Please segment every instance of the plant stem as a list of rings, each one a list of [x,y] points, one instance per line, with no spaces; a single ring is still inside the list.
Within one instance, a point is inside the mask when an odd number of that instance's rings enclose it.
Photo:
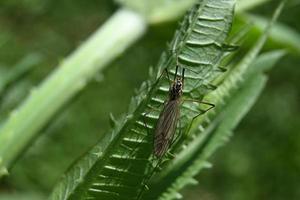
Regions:
[[[10,168],[12,164],[16,159],[32,141],[35,137],[40,129],[47,123],[60,108],[78,92],[83,89],[88,81],[93,78],[95,74],[111,61],[118,56],[144,33],[146,28],[146,23],[141,16],[125,9],[121,9],[114,14],[110,19],[73,53],[63,61],[59,65],[53,73],[36,88],[33,88],[29,96],[19,108],[12,112],[7,121],[3,125],[0,131],[0,162],[0,171],[5,172],[7,168]]]

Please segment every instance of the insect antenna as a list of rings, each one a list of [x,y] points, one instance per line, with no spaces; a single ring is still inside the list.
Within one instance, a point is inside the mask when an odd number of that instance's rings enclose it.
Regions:
[[[176,65],[175,73],[174,80],[175,81],[177,77],[178,67],[178,65]]]
[[[182,71],[182,84],[184,87],[184,80],[185,68],[183,68]]]

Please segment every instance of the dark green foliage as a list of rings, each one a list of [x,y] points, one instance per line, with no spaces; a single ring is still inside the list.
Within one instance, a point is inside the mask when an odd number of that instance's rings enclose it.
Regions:
[[[242,121],[230,143],[215,155],[212,161],[214,168],[203,171],[197,178],[199,185],[192,190],[185,190],[184,195],[185,199],[199,199],[199,197],[214,199],[299,199],[299,181],[297,180],[299,165],[297,157],[299,150],[299,95],[299,72],[296,68],[299,62],[296,51],[294,57],[288,56],[270,74],[270,80],[258,103],[246,118]],[[111,111],[117,117],[124,112],[129,103],[130,96],[134,95],[134,90],[146,77],[148,66],[157,62],[158,57],[165,48],[166,42],[171,40],[176,23],[170,23],[151,27],[148,34],[137,44],[128,50],[126,54],[109,66],[99,78],[91,83],[56,116],[49,126],[42,130],[40,136],[37,140],[15,165],[10,174],[0,185],[0,199],[6,200],[13,199],[41,199],[50,193],[55,183],[73,161],[109,131],[109,115]],[[41,3],[35,0],[21,1],[12,0],[0,2],[1,15],[0,20],[1,31],[0,36],[0,48],[1,68],[10,69],[25,55],[33,51],[42,52],[45,60],[16,84],[9,85],[1,102],[1,119],[5,119],[9,111],[24,99],[30,88],[46,77],[56,64],[70,52],[100,24],[110,18],[117,6],[110,1],[45,1]],[[296,3],[284,10],[280,21],[299,32],[299,4]],[[266,19],[276,6],[277,0],[264,5],[262,9],[253,8],[254,13],[258,13]],[[257,30],[248,35],[247,45],[251,46],[261,32]],[[284,41],[270,40],[267,48],[272,49],[286,45]],[[257,88],[260,84],[251,84],[247,81],[249,87],[244,88]],[[214,84],[201,90],[206,91],[218,84]],[[241,46],[240,51],[247,51],[246,46]],[[210,167],[209,163],[203,162],[203,167]],[[265,56],[270,60],[277,60],[271,56]],[[190,179],[190,183],[195,183],[195,179]],[[216,46],[224,47],[223,43]]]
[[[117,127],[98,144],[68,173],[66,177],[53,193],[52,199],[61,199],[68,198],[73,199],[84,198],[93,198],[112,199],[116,198],[125,199],[133,199],[137,197],[141,190],[144,190],[143,181],[151,172],[151,168],[149,169],[149,158],[153,152],[152,148],[153,132],[160,111],[151,112],[151,115],[144,115],[154,108],[161,107],[168,96],[168,92],[169,84],[165,76],[159,77],[165,67],[167,68],[172,78],[175,74],[176,58],[176,54],[179,59],[179,66],[186,67],[186,71],[184,93],[184,98],[196,98],[199,100],[208,92],[215,88],[211,83],[216,77],[220,73],[219,66],[225,52],[220,46],[224,43],[230,29],[233,13],[234,1],[219,2],[213,1],[200,1],[190,12],[185,18],[181,25],[181,29],[176,33],[171,46],[176,53],[169,51],[163,55],[156,70],[155,76],[152,75],[152,81],[143,84],[139,91],[139,95],[132,100],[127,117],[119,123]],[[201,110],[199,110],[199,104],[192,103],[182,105],[182,115],[180,121],[181,131],[186,131],[192,120]],[[204,56],[202,58],[196,57],[197,53]]]

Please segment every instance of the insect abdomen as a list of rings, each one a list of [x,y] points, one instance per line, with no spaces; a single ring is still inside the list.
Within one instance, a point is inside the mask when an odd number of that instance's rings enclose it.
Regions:
[[[179,101],[177,100],[171,100],[173,101],[168,101],[160,115],[159,119],[158,120],[157,125],[155,129],[154,148],[154,152],[155,156],[160,157],[161,157],[165,154],[173,140],[177,124],[179,112]]]

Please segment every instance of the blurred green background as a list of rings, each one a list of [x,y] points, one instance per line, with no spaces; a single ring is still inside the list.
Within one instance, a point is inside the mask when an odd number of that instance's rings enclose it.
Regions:
[[[213,164],[213,168],[202,172],[198,177],[199,185],[185,189],[185,199],[206,199],[213,200],[224,199],[228,200],[237,199],[247,200],[260,199],[300,199],[300,81],[300,72],[299,68],[300,56],[295,53],[286,55],[269,74],[270,79],[266,88],[254,107],[235,131],[235,135],[228,144],[216,153],[210,160]],[[131,97],[135,94],[135,90],[148,75],[148,68],[155,65],[161,53],[166,47],[166,43],[170,41],[177,26],[177,22],[173,22],[150,27],[146,35],[120,57],[112,63],[100,74],[59,113],[54,118],[52,122],[40,132],[41,136],[30,147],[24,157],[19,159],[12,170],[11,175],[0,182],[0,199],[43,199],[50,193],[54,185],[74,160],[99,140],[110,128],[109,117],[110,113],[117,117],[121,116],[126,111]],[[8,71],[19,64],[28,55],[38,56],[39,60],[33,69],[15,83],[6,85],[0,96],[0,124],[9,115],[10,111],[23,100],[33,87],[39,84],[55,67],[65,57],[75,49],[95,30],[108,19],[119,7],[110,0],[91,0],[87,1],[73,0],[2,0],[0,4],[0,79],[4,79]],[[280,18],[281,22],[300,32],[300,3],[295,2],[285,8]],[[250,12],[265,16],[270,16],[276,5],[277,1],[273,1],[255,8]],[[254,36],[247,36],[253,40]]]

